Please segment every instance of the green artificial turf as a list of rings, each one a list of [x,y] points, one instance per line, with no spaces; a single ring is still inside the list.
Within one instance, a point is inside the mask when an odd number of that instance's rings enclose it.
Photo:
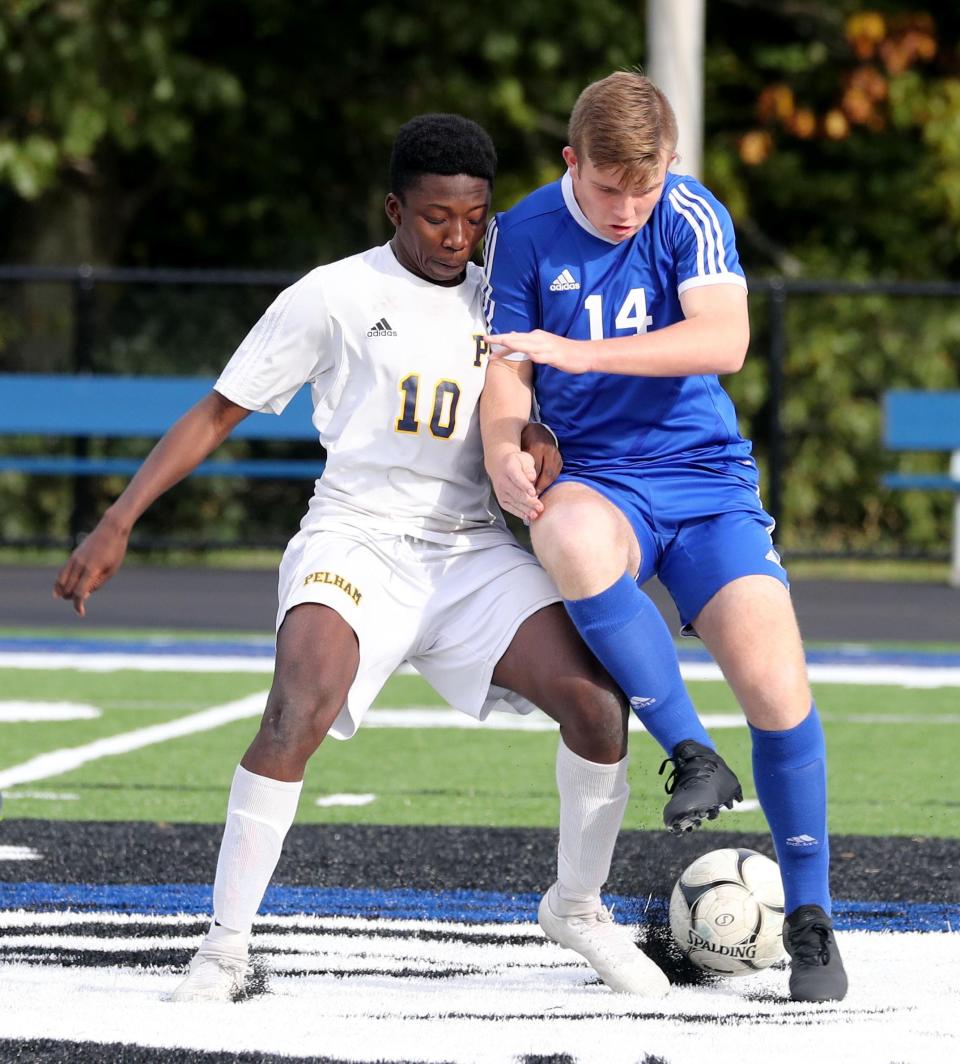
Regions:
[[[558,816],[553,774],[556,734],[476,729],[405,729],[364,727],[349,743],[327,739],[308,767],[298,820],[302,823],[444,824],[553,827]],[[828,743],[831,829],[835,832],[895,835],[956,836],[960,791],[954,756],[960,746],[960,715],[956,689],[917,689],[836,684],[816,686]],[[4,816],[61,819],[221,822],[233,769],[258,726],[256,715],[217,728],[89,762],[68,772],[7,788]],[[38,723],[0,723],[0,772],[39,755],[180,718],[268,688],[269,676],[259,674],[44,671],[0,669],[0,701],[78,702],[101,709],[97,719]],[[644,733],[631,734],[631,796],[625,827],[658,829],[664,799],[662,778],[656,775],[662,753]],[[713,729],[719,748],[743,781],[746,799],[753,798],[748,729],[741,726]],[[418,676],[393,677],[376,703],[385,707],[444,705]],[[729,690],[722,683],[695,682],[688,685],[696,703],[705,716],[738,712]],[[747,831],[766,829],[760,811],[726,814],[718,824]],[[376,795],[369,804],[317,807],[316,799],[335,794]]]

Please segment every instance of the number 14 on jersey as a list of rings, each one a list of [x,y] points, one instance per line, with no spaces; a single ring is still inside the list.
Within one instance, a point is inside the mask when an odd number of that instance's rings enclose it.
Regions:
[[[615,330],[633,330],[638,334],[645,333],[652,322],[652,317],[646,314],[646,296],[644,288],[634,288],[629,291],[616,316],[615,323]],[[584,307],[589,315],[590,340],[599,340],[604,338],[603,294],[593,293],[584,300]]]

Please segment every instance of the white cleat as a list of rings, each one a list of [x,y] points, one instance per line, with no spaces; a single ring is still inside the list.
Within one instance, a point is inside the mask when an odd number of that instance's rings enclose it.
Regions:
[[[245,997],[246,983],[251,967],[247,958],[237,958],[219,954],[204,953],[201,949],[191,960],[186,977],[170,995],[168,1000],[175,1002],[235,1002]]]
[[[613,922],[612,914],[598,901],[596,911],[565,916],[557,915],[552,906],[560,906],[555,883],[539,903],[538,922],[545,935],[554,942],[575,951],[588,961],[606,985],[615,992],[635,994],[650,998],[658,998],[668,994],[670,987],[669,980],[659,967],[636,946],[628,929]]]

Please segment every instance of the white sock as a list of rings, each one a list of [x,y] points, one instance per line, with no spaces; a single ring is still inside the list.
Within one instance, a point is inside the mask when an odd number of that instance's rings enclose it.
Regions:
[[[284,838],[294,819],[303,782],[285,782],[254,774],[238,766],[233,779],[214,885],[214,922],[203,944],[206,952],[222,952],[235,955],[245,953],[254,918],[278,862]]]
[[[603,885],[608,877],[614,848],[623,819],[629,795],[627,776],[629,757],[610,765],[590,762],[569,750],[561,739],[557,750],[556,775],[560,801],[560,837],[558,853],[558,884],[556,896],[563,905],[559,916],[595,909]]]

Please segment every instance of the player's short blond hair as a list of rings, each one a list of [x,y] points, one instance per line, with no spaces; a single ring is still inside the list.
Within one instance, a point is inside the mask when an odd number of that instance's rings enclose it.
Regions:
[[[622,184],[629,186],[646,186],[657,171],[662,150],[675,151],[678,135],[675,113],[665,95],[649,78],[635,71],[619,71],[589,85],[581,92],[571,114],[568,130],[569,142],[580,159],[587,158],[597,168],[615,168],[622,171]]]

